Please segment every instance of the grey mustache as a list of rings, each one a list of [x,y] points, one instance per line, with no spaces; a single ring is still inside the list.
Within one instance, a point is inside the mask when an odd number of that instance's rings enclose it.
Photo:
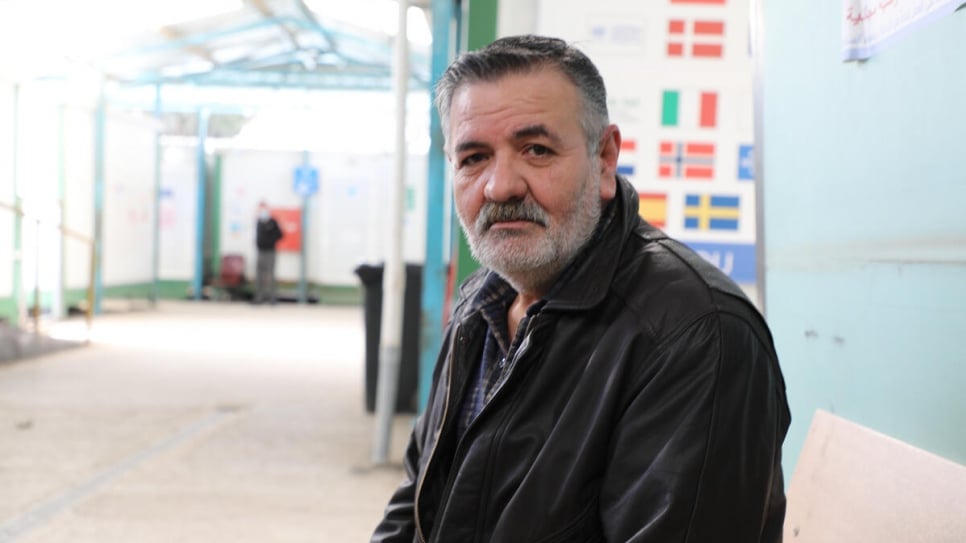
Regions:
[[[532,202],[523,201],[498,203],[492,202],[485,203],[479,215],[478,221],[478,225],[485,229],[489,228],[493,224],[497,222],[516,221],[527,221],[536,223],[546,227],[546,221],[545,214],[541,208]]]

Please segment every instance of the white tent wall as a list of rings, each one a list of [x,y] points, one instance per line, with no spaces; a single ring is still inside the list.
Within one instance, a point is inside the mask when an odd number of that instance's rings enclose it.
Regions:
[[[56,227],[60,221],[60,198],[61,102],[58,89],[52,85],[33,84],[22,86],[19,93],[16,152],[17,168],[16,190],[24,215],[21,232],[21,289],[27,296],[27,305],[33,305],[33,294],[38,293],[42,296],[41,304],[59,313],[61,309],[60,289],[61,267],[60,235]]]
[[[15,138],[13,133],[14,121],[15,93],[13,85],[0,82],[0,203],[12,206],[14,202],[14,159],[13,155]],[[13,294],[14,233],[15,215],[12,210],[4,208],[0,210],[0,259],[0,298],[10,298]]]
[[[66,106],[63,111],[63,139],[70,144],[64,146],[63,160],[64,186],[62,220],[65,227],[71,231],[93,239],[94,235],[94,175],[95,153],[94,137],[95,131],[94,113],[93,109],[76,106]],[[81,292],[89,286],[91,270],[91,249],[90,244],[67,236],[64,242],[64,288],[70,291]]]
[[[222,254],[239,254],[244,256],[246,268],[245,276],[254,279],[256,258],[254,225],[257,205],[262,199],[272,208],[300,208],[301,200],[293,191],[293,171],[301,162],[301,152],[291,152],[239,150],[221,151],[222,160],[220,245]],[[276,261],[276,276],[283,281],[297,280],[299,271],[298,254],[280,252]]]
[[[165,281],[191,281],[194,276],[196,258],[197,234],[198,171],[197,150],[195,145],[165,144],[162,149],[160,203],[159,201],[159,279]]]
[[[360,264],[383,264],[389,249],[387,243],[390,239],[393,172],[393,157],[390,153],[371,156],[330,155],[321,157],[333,167],[328,178],[323,180],[323,187],[321,215],[311,228],[321,242],[320,251],[314,253],[310,259],[310,279],[327,285],[359,285],[359,280],[353,270]],[[425,254],[427,155],[409,155],[406,160],[406,181],[403,244],[402,253],[404,262],[422,264]]]
[[[102,280],[105,287],[150,284],[153,278],[155,163],[155,146],[156,124],[151,118],[108,109],[105,122],[104,147],[104,183]]]
[[[306,271],[307,281],[328,286],[359,285],[354,269],[362,263],[376,264],[383,261],[389,232],[388,215],[392,177],[392,158],[390,154],[367,155],[332,153],[309,153],[308,163],[319,170],[319,192],[309,199],[308,232],[303,234],[307,254]],[[246,275],[254,277],[255,263],[254,230],[256,205],[263,199],[273,208],[301,208],[302,200],[293,190],[294,170],[303,163],[303,152],[243,150],[224,150],[222,165],[221,254],[242,254],[246,261]],[[425,198],[426,156],[407,157],[407,181],[404,244],[404,257],[408,262],[421,263],[425,248]],[[280,252],[277,262],[277,275],[280,281],[298,281],[300,271],[299,253]]]

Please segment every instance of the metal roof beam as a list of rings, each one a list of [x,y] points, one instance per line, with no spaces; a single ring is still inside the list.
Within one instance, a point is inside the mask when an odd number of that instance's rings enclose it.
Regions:
[[[330,46],[330,50],[340,56],[342,56],[338,49],[338,44],[332,32],[320,23],[314,14],[302,0],[295,0],[295,5],[304,18],[314,30],[322,36]]]
[[[199,45],[217,39],[267,27],[288,24],[300,28],[310,30],[318,30],[320,25],[301,18],[284,16],[280,17],[267,18],[261,21],[210,32],[187,35],[182,38],[122,51],[108,56],[108,58],[119,58],[167,51],[175,49],[182,49],[192,45]],[[387,44],[378,43],[338,31],[333,31],[338,35],[340,40],[355,41],[381,54],[390,55],[391,47]],[[327,30],[327,34],[333,34],[332,30]]]
[[[175,78],[167,78],[160,76],[141,78],[128,84],[130,85],[189,84],[205,86],[292,88],[343,90],[390,90],[390,74],[388,70],[381,70],[340,72],[301,72],[229,70],[221,69],[209,73],[192,75]],[[428,88],[428,83],[411,77],[410,88],[424,90]]]
[[[276,15],[272,9],[267,5],[266,0],[244,0],[249,4],[253,6],[265,19],[276,21],[278,27],[285,35],[295,50],[301,49],[301,45],[298,40],[296,35],[287,27],[282,23],[278,22]]]
[[[219,64],[210,51],[198,43],[197,45],[188,45],[184,47],[184,49],[204,60],[209,62],[213,65],[217,66]],[[159,32],[165,37],[172,40],[177,40],[182,39],[186,36],[181,31],[171,26],[162,26]]]

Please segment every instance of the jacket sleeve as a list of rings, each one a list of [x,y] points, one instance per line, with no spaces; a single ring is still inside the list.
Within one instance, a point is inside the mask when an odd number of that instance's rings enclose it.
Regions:
[[[273,238],[274,238],[273,242],[277,243],[279,241],[284,237],[284,233],[279,224],[275,219],[272,219],[273,229],[274,230],[273,234]]]
[[[649,543],[730,541],[771,543],[780,541],[785,502],[781,465],[781,445],[790,420],[782,378],[766,327],[734,315],[719,312],[702,318],[658,348],[639,368],[616,426],[600,494],[601,519],[607,542]]]
[[[412,543],[415,538],[415,512],[414,508],[416,483],[418,478],[419,451],[416,430],[413,430],[403,461],[405,473],[405,478],[391,497],[381,521],[378,525],[371,539],[371,543]]]

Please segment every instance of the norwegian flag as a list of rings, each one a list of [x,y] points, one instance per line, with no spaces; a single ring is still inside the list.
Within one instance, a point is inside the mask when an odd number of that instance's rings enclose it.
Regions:
[[[659,177],[665,179],[678,178],[700,180],[711,180],[714,176],[714,166],[715,144],[705,142],[683,142],[661,141],[659,145],[660,150],[659,161]]]
[[[697,20],[671,19],[668,23],[668,34],[667,53],[668,57],[723,58],[725,22],[718,20]]]

